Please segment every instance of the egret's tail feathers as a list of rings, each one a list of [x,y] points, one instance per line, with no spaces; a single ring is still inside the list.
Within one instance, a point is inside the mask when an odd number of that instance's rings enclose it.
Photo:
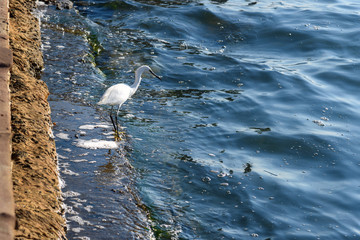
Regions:
[[[106,101],[107,97],[106,99],[107,95],[104,94],[101,98],[97,104],[100,105],[104,105],[108,104],[107,99]]]

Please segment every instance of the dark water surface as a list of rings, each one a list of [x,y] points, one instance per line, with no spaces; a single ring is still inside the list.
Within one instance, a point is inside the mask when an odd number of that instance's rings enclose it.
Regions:
[[[74,10],[55,11],[52,7],[42,10],[42,26],[45,62],[46,66],[43,76],[51,92],[50,100],[62,175],[70,239],[342,239],[360,239],[360,161],[359,157],[360,87],[360,3],[354,0],[282,1],[262,1],[254,2],[242,0],[184,1],[156,0],[150,1],[84,0],[76,1]],[[120,82],[132,83],[134,69],[143,64],[151,66],[155,72],[162,76],[163,82],[146,74],[137,93],[123,107],[119,118],[128,135],[126,142],[115,144],[107,109],[95,105],[107,87]]]

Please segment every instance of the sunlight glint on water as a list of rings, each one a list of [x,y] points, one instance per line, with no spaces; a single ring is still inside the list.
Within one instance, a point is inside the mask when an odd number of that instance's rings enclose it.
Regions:
[[[66,185],[64,192],[77,194],[66,197],[66,204],[80,214],[69,211],[69,238],[84,236],[107,239],[150,238],[150,226],[157,239],[247,239],[253,237],[264,239],[359,239],[359,211],[357,207],[359,196],[359,129],[359,51],[357,23],[360,19],[360,5],[355,1],[318,1],[311,3],[300,1],[275,2],[227,1],[119,1],[97,0],[92,1],[75,1],[75,10],[58,12],[48,9],[43,20],[43,37],[46,41],[63,46],[61,53],[68,56],[61,59],[59,49],[52,47],[43,47],[47,67],[43,76],[51,91],[53,118],[59,123],[54,130]],[[145,75],[137,94],[123,106],[120,118],[129,135],[128,144],[119,147],[122,151],[84,148],[76,144],[112,140],[108,138],[111,128],[80,129],[85,125],[111,125],[107,109],[97,107],[96,103],[106,88],[119,82],[132,83],[134,70],[145,63],[162,76],[163,82]],[[78,205],[82,200],[92,204]],[[131,196],[128,202],[123,196]]]

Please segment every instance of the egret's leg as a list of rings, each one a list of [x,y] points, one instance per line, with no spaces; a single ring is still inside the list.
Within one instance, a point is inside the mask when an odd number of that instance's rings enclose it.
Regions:
[[[115,133],[117,131],[115,123],[111,114],[110,113],[110,118],[112,122],[114,130]]]
[[[119,125],[118,127],[118,116],[116,113],[115,117],[116,127],[117,132],[119,132],[118,129]]]
[[[116,131],[116,127],[114,126],[116,126],[113,119],[112,114],[113,110],[113,106],[111,106],[110,114],[110,118],[114,128],[114,131]]]
[[[121,139],[120,134],[124,134],[126,132],[119,132],[118,117],[119,112],[121,107],[121,105],[119,105],[118,109],[115,116],[115,120],[117,128],[117,132],[119,135],[119,139]]]
[[[116,116],[116,122],[118,128],[118,116],[121,105],[122,104],[120,104],[117,111]],[[117,128],[117,130],[118,130],[118,129]]]
[[[110,114],[110,118],[112,122],[115,134],[115,139],[116,141],[121,139],[119,135],[118,129],[117,126],[117,115],[116,118],[116,125],[112,116],[113,109],[113,105],[111,108]]]
[[[121,140],[121,138],[117,128],[117,124],[115,124],[115,123],[112,116],[110,115],[113,125],[114,129],[114,135],[115,141]]]

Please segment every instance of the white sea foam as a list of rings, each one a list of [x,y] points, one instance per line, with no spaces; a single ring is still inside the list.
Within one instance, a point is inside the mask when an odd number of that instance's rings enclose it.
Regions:
[[[76,160],[72,160],[70,161],[77,163],[82,162],[86,162],[89,160],[83,159],[74,159]]]
[[[86,134],[86,132],[81,130],[80,130],[77,132],[81,135],[79,136],[85,136]]]
[[[75,228],[71,228],[72,231],[76,233],[79,233],[85,229],[83,228],[77,227]],[[90,239],[90,238],[89,237],[89,239]]]
[[[94,130],[92,129],[99,128],[105,128],[107,129],[112,127],[110,125],[102,124],[98,124],[94,125],[90,124],[85,124],[87,125],[83,125],[79,127],[79,129]]]
[[[62,195],[64,198],[73,197],[80,196],[81,194],[77,192],[71,191],[66,191],[68,192],[63,192]]]
[[[62,171],[63,174],[70,175],[78,176],[79,174],[68,169],[66,169]]]
[[[58,159],[70,159],[68,157],[58,154],[57,153]]]
[[[69,134],[63,133],[58,133],[57,132],[56,137],[64,140],[69,140],[70,139]]]
[[[59,176],[61,175],[58,176],[59,184],[60,189],[63,189],[66,185],[65,181]]]
[[[109,141],[96,139],[86,140],[82,140],[80,139],[75,142],[75,145],[78,147],[89,149],[115,149],[119,147],[119,143],[118,143],[114,141]]]
[[[85,207],[84,208],[87,212],[91,212],[93,207],[94,206],[88,205]]]
[[[77,216],[74,216],[68,217],[68,219],[78,223],[79,225],[83,225],[87,224],[85,225],[90,225],[90,222],[86,220],[84,220],[79,216],[75,215]]]
[[[123,117],[125,118],[129,118],[127,119],[131,118],[135,118],[135,115],[131,114],[127,114]]]
[[[106,136],[113,135],[114,135],[114,131],[109,131],[111,132],[107,132],[101,133]]]

